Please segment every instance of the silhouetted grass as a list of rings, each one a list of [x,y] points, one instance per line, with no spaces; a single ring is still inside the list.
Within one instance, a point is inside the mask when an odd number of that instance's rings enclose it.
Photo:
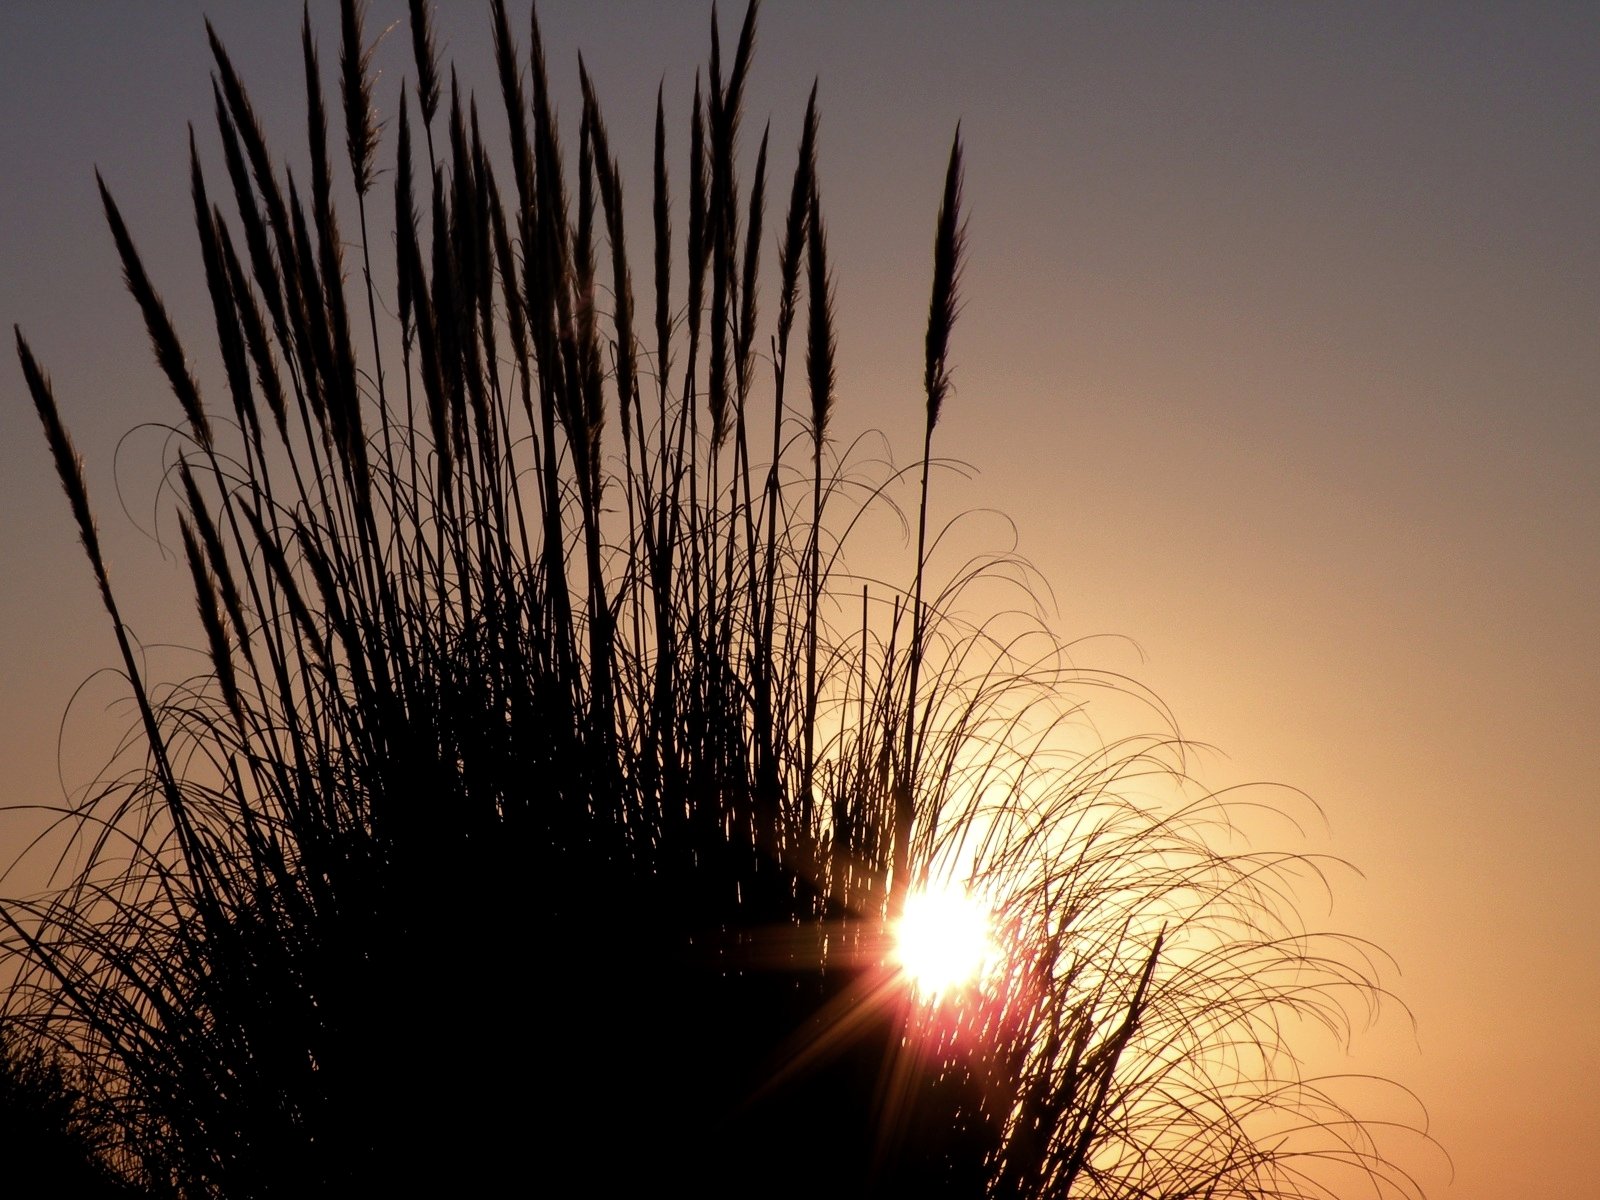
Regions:
[[[0,1023],[0,1161],[4,1161],[7,1187],[16,1195],[58,1194],[86,1198],[126,1196],[133,1192],[106,1164],[115,1145],[116,1127],[92,1106],[83,1083],[46,1043],[23,1044],[6,1025]]]
[[[687,194],[674,205],[658,97],[647,274],[655,302],[637,308],[622,183],[594,87],[583,72],[574,181],[548,88],[537,20],[524,47],[495,0],[495,59],[510,144],[493,155],[480,141],[475,98],[444,88],[424,5],[412,4],[423,162],[409,96],[400,97],[391,159],[379,141],[359,5],[342,4],[339,72],[350,177],[335,184],[316,42],[305,22],[310,192],[277,168],[238,72],[213,34],[222,188],[193,154],[191,193],[227,391],[207,402],[108,188],[101,193],[125,274],[186,423],[177,471],[180,533],[209,664],[207,677],[166,688],[147,678],[109,583],[80,466],[49,384],[19,330],[18,354],[116,634],[140,716],[144,763],[65,814],[85,864],[49,896],[0,908],[21,973],[6,1006],[16,1030],[79,1055],[117,1137],[111,1161],[152,1192],[196,1196],[532,1189],[597,1196],[687,1186],[702,1194],[1213,1196],[1329,1194],[1307,1164],[1343,1165],[1379,1195],[1412,1189],[1328,1086],[1299,1079],[1286,1028],[1304,1018],[1338,1031],[1377,994],[1376,968],[1358,944],[1301,930],[1292,899],[1307,859],[1227,849],[1230,805],[1186,789],[1175,737],[1087,745],[1076,708],[1093,685],[1040,627],[961,622],[958,601],[990,568],[930,576],[930,473],[957,312],[964,236],[959,135],[936,216],[921,458],[910,471],[855,474],[832,443],[836,343],[812,98],[777,237],[776,329],[760,332],[768,138],[750,169],[739,137],[757,13],[752,3],[728,58],[717,38],[694,97]],[[957,877],[995,908],[995,966],[959,995],[929,1003],[889,965],[891,923],[912,888]],[[850,529],[911,482],[917,549],[902,586],[865,585],[845,567]],[[396,295],[374,295],[367,199],[392,175]],[[351,183],[360,208],[361,272],[347,266],[333,193]],[[672,279],[674,221],[686,230],[686,280]]]

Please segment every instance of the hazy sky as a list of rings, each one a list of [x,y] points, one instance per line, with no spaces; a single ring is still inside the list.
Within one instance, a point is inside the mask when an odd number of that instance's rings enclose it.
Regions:
[[[1168,702],[1186,734],[1221,748],[1200,767],[1208,784],[1273,779],[1308,791],[1326,814],[1295,847],[1348,858],[1365,876],[1335,871],[1333,908],[1313,899],[1307,919],[1373,939],[1399,963],[1389,979],[1417,1020],[1392,1007],[1341,1069],[1386,1074],[1417,1091],[1454,1162],[1404,1151],[1432,1196],[1459,1200],[1592,1198],[1600,1180],[1600,905],[1593,882],[1600,828],[1600,5],[773,4],[764,6],[745,130],[752,142],[769,113],[779,176],[790,170],[807,88],[820,77],[820,178],[838,284],[841,430],[882,428],[907,459],[920,421],[920,350],[938,186],[956,121],[966,139],[970,258],[953,350],[957,381],[935,444],[977,471],[939,493],[943,514],[987,506],[1006,514],[1053,594],[1052,624],[1062,635],[1123,634],[1085,647],[1083,661],[1129,672]],[[218,380],[187,198],[185,121],[217,171],[201,4],[6,3],[0,20],[0,319],[21,324],[49,369],[84,456],[113,565],[144,639],[192,641],[186,577],[149,542],[164,435],[135,432],[114,469],[122,434],[173,414],[100,218],[91,167],[102,169],[203,372]],[[58,797],[57,734],[73,693],[115,650],[15,366],[0,371],[0,749],[6,802]],[[585,51],[633,197],[645,195],[655,88],[664,79],[675,146],[684,147],[693,71],[707,49],[707,5],[633,2],[541,7],[562,113],[576,115],[576,49]],[[208,3],[280,150],[304,139],[297,4]],[[497,129],[484,6],[460,3],[441,14],[441,34]],[[61,743],[65,782],[82,785],[107,747],[92,717],[121,693],[103,678],[90,682]],[[380,105],[389,116],[408,61],[403,24],[381,50]],[[337,51],[332,2],[316,5],[325,61]],[[400,0],[374,0],[369,32],[402,16]],[[0,841],[18,842],[27,823],[8,819]]]

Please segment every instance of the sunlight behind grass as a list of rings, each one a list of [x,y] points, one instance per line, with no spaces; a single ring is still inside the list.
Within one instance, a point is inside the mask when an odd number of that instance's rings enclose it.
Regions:
[[[812,92],[777,238],[765,233],[769,141],[740,149],[741,106],[755,41],[755,4],[694,87],[685,165],[658,94],[645,271],[629,255],[621,177],[590,76],[564,152],[536,15],[520,48],[504,2],[492,3],[496,85],[509,136],[498,157],[480,140],[477,99],[437,62],[425,3],[411,5],[416,74],[390,127],[377,120],[359,4],[344,2],[338,55],[349,175],[335,169],[315,29],[302,24],[310,177],[303,193],[272,151],[233,60],[212,30],[218,148],[191,141],[190,193],[224,376],[201,383],[106,182],[100,192],[118,255],[180,413],[168,483],[204,668],[178,684],[158,679],[117,603],[82,468],[49,379],[19,329],[16,350],[120,651],[134,728],[95,786],[58,816],[74,844],[49,893],[0,903],[3,950],[19,967],[1,1013],[24,1041],[71,1053],[114,1128],[118,1168],[158,1193],[200,1197],[326,1194],[358,1179],[372,1191],[505,1194],[526,1188],[531,1129],[540,1178],[557,1194],[617,1194],[688,1182],[699,1195],[1135,1196],[1296,1194],[1298,1161],[1252,1123],[1264,1106],[1306,1114],[1311,1134],[1350,1154],[1384,1197],[1410,1194],[1410,1179],[1348,1133],[1356,1114],[1307,1104],[1277,1018],[1308,1009],[1339,1033],[1350,1002],[1378,992],[1378,970],[1349,939],[1305,932],[1285,883],[1302,859],[1227,846],[1229,802],[1199,790],[1166,710],[1121,677],[1080,669],[1034,606],[964,610],[990,584],[1031,578],[1013,554],[980,555],[944,569],[933,432],[946,399],[963,251],[961,139],[953,139],[937,211],[921,408],[910,462],[858,461],[835,438],[835,329]],[[908,529],[902,568],[851,575],[852,536],[887,511]],[[1088,739],[1087,695],[1132,695],[1157,732]],[[436,1005],[418,971],[460,963],[461,1005]],[[392,245],[397,290],[380,296],[367,256]],[[1239,1042],[1248,1071],[1218,1076],[1213,1049]],[[975,901],[919,882],[964,878]],[[530,1086],[485,1088],[486,1070]]]
[[[991,931],[991,915],[984,905],[959,885],[951,884],[914,889],[906,898],[904,911],[896,923],[894,959],[920,997],[934,1003],[977,979],[998,950]]]

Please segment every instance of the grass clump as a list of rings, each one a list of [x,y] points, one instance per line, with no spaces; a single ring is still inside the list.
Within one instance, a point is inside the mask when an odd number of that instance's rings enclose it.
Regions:
[[[30,1195],[48,1190],[92,1200],[133,1194],[129,1186],[110,1167],[107,1160],[116,1145],[117,1129],[93,1103],[90,1089],[58,1051],[0,1023],[0,1157],[6,1162],[8,1185]]]
[[[832,442],[836,343],[813,92],[770,259],[765,133],[751,169],[741,133],[757,6],[726,53],[717,33],[693,98],[686,193],[673,200],[660,96],[644,240],[651,302],[637,305],[622,172],[586,71],[573,156],[561,140],[536,16],[520,43],[503,2],[490,7],[508,145],[493,154],[480,138],[477,100],[444,81],[424,3],[410,5],[418,84],[398,98],[391,158],[380,138],[359,4],[341,4],[339,79],[349,177],[332,158],[316,37],[304,22],[310,189],[277,168],[241,77],[213,32],[220,177],[191,141],[193,211],[225,379],[208,402],[108,187],[100,192],[126,278],[184,418],[175,469],[178,526],[207,661],[202,677],[174,686],[148,679],[111,587],[80,466],[47,378],[19,330],[17,352],[114,629],[139,717],[140,762],[64,814],[84,865],[45,896],[0,907],[19,976],[5,1009],[24,1044],[61,1046],[85,1066],[119,1172],[155,1194],[232,1197],[543,1186],[602,1196],[665,1183],[711,1194],[1326,1195],[1317,1164],[1346,1167],[1382,1196],[1411,1188],[1330,1088],[1300,1079],[1284,1030],[1301,1018],[1339,1030],[1376,992],[1373,964],[1348,941],[1302,931],[1289,896],[1306,859],[1225,849],[1230,806],[1183,787],[1181,745],[1172,736],[1085,745],[1075,711],[1087,681],[1044,630],[959,620],[958,601],[984,569],[936,581],[928,571],[932,437],[947,393],[964,242],[958,133],[936,219],[920,457],[910,470],[854,475]],[[995,952],[983,973],[934,1001],[893,966],[893,924],[913,891],[955,879],[987,904]],[[917,553],[902,584],[864,583],[846,569],[849,531],[913,480]],[[384,176],[392,179],[394,294],[376,294],[368,225]],[[355,194],[363,260],[353,273],[333,198]],[[760,298],[776,267],[775,326],[762,332]]]

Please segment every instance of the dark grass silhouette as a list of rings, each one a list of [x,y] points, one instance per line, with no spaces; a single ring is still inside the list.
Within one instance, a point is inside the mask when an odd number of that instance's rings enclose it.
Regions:
[[[768,139],[751,164],[740,135],[756,5],[727,54],[716,33],[692,103],[692,156],[674,177],[660,100],[643,243],[624,236],[623,175],[586,73],[573,157],[560,141],[536,18],[522,46],[498,0],[491,12],[509,147],[482,145],[475,99],[443,84],[423,3],[411,5],[417,78],[396,107],[392,158],[379,138],[358,5],[341,4],[340,97],[350,178],[336,182],[315,38],[304,25],[310,181],[279,171],[227,50],[212,36],[222,173],[193,151],[192,199],[225,379],[203,394],[107,186],[101,193],[118,254],[183,417],[174,492],[208,665],[204,676],[166,687],[147,677],[110,585],[79,463],[45,374],[18,330],[19,359],[117,636],[139,720],[140,763],[61,816],[82,848],[82,868],[48,895],[1,908],[19,975],[6,1009],[21,1038],[72,1048],[116,1137],[104,1158],[151,1193],[237,1197],[425,1189],[603,1195],[686,1186],[703,1195],[1325,1195],[1324,1167],[1354,1172],[1374,1195],[1413,1190],[1331,1085],[1300,1079],[1286,1031],[1309,1022],[1338,1032],[1378,994],[1374,960],[1355,942],[1301,930],[1290,897],[1307,859],[1224,849],[1229,804],[1184,790],[1182,744],[1169,735],[1086,746],[1074,712],[1091,684],[1042,629],[957,619],[958,600],[990,567],[930,578],[929,486],[964,257],[959,135],[936,214],[921,457],[908,471],[856,472],[831,442],[835,336],[812,98],[774,235],[767,227]],[[953,876],[992,904],[998,953],[981,980],[934,1004],[893,967],[891,926],[913,888]],[[900,587],[847,572],[849,530],[910,488],[917,550]],[[367,214],[379,177],[393,178],[395,296],[374,295]],[[355,275],[333,201],[353,183],[363,259]],[[653,303],[635,304],[632,247],[642,243]],[[761,324],[776,242],[775,323]]]
[[[0,1153],[8,1189],[19,1195],[58,1194],[91,1199],[135,1195],[127,1183],[116,1175],[106,1160],[116,1140],[116,1126],[92,1105],[87,1088],[57,1052],[38,1042],[26,1044],[0,1023]]]

